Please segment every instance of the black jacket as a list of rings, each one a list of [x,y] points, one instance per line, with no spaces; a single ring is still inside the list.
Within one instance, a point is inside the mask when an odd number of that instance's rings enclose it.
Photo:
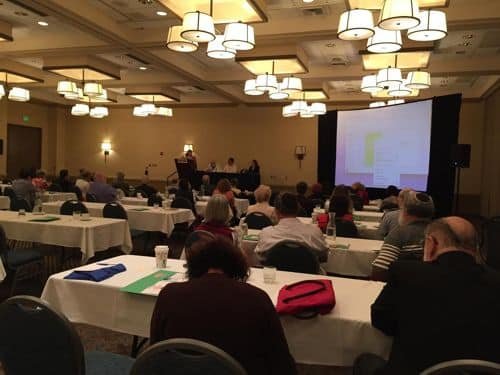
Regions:
[[[433,262],[396,261],[389,270],[389,280],[371,308],[372,324],[388,335],[395,337],[389,361],[381,374],[415,374],[431,366],[444,361],[456,359],[480,359],[500,362],[500,273],[488,270],[475,263],[473,257],[463,252],[454,251],[442,254]]]

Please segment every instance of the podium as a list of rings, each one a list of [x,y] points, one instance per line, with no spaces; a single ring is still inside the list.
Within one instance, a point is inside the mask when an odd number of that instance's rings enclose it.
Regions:
[[[193,185],[195,174],[196,176],[196,164],[194,160],[186,159],[174,159],[178,176],[180,177],[178,178],[183,178],[188,179],[192,186]]]

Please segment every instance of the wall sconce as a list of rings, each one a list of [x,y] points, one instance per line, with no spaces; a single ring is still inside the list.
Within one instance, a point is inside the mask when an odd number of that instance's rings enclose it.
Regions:
[[[193,149],[193,145],[191,144],[185,144],[184,147],[184,153],[185,153],[190,150],[193,151],[194,151]]]
[[[101,143],[101,150],[102,150],[104,154],[104,159],[106,165],[107,159],[111,151],[112,147],[111,148],[111,144],[109,141],[105,141]]]
[[[306,146],[300,145],[299,145],[295,147],[295,155],[296,157],[299,161],[299,168],[301,168],[301,163],[304,158],[306,154]]]

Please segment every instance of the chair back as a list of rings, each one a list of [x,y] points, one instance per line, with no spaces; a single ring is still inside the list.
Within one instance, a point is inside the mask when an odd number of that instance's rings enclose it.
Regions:
[[[272,222],[268,216],[261,212],[252,212],[245,217],[245,222],[248,226],[249,229],[255,229],[260,230],[266,227],[271,226],[272,226]]]
[[[158,204],[160,207],[162,204],[163,200],[161,196],[157,195],[152,195],[154,196],[150,196],[148,199],[147,205],[150,206],[154,206],[154,204]]]
[[[7,268],[8,264],[6,260],[7,253],[9,249],[9,247],[7,241],[7,237],[4,228],[0,224],[0,259],[5,267]]]
[[[32,208],[30,203],[24,199],[15,198],[11,198],[10,203],[10,210],[13,211],[18,211],[22,209],[23,209],[27,212],[31,212]]]
[[[171,207],[174,208],[183,208],[193,210],[193,206],[192,204],[187,198],[183,197],[176,197],[172,202]]]
[[[459,360],[453,360],[440,363],[433,366],[421,372],[421,375],[472,375],[493,374],[500,375],[500,364],[492,362],[474,359],[461,359]]]
[[[11,187],[5,187],[3,191],[3,193],[4,195],[9,197],[11,201],[14,199],[18,198],[17,197],[14,191]]]
[[[131,370],[130,375],[158,374],[181,375],[215,374],[220,375],[246,375],[247,373],[239,363],[232,357],[224,351],[210,344],[198,340],[181,338],[167,340],[154,344],[146,350],[138,357]]]
[[[86,201],[89,202],[97,202],[97,197],[92,193],[87,192],[86,195]]]
[[[482,252],[486,259],[486,264],[491,267],[497,270],[500,270],[500,216],[490,218],[483,226],[482,235]]]
[[[312,274],[319,274],[319,262],[316,256],[308,246],[298,242],[290,241],[282,241],[273,246],[268,252],[265,263],[265,265],[274,266],[279,270]]]
[[[80,338],[70,322],[61,314],[52,308],[45,302],[38,298],[27,296],[17,296],[9,299],[0,304],[0,357],[6,374],[24,375],[42,373],[49,373],[53,375],[85,375],[84,351]]]
[[[103,217],[108,218],[121,219],[128,220],[128,216],[125,210],[122,205],[117,202],[111,202],[104,205],[103,210]]]
[[[60,214],[63,215],[72,215],[74,211],[79,211],[82,213],[88,213],[88,209],[87,208],[83,203],[77,200],[68,200],[63,203],[60,208]]]
[[[70,192],[74,192],[77,197],[78,201],[83,201],[83,195],[80,188],[78,186],[74,185],[73,185],[69,188]]]

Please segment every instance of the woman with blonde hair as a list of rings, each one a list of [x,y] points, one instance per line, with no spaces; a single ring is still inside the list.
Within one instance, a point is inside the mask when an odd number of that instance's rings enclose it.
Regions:
[[[269,203],[272,192],[270,187],[266,185],[261,185],[254,191],[254,195],[257,203],[248,207],[247,215],[253,212],[260,212],[264,214],[275,224],[277,223],[278,219],[274,208]]]

